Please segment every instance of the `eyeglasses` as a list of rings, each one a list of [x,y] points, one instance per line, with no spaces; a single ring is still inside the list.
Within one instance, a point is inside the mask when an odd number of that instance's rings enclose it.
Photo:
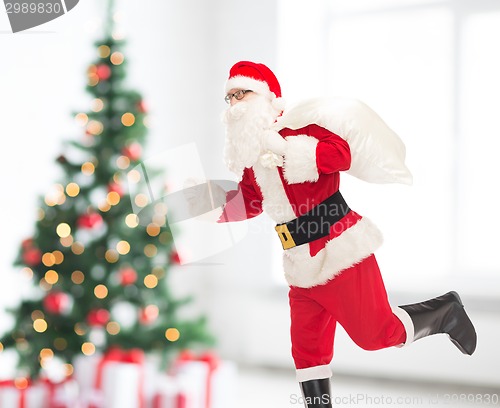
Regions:
[[[224,99],[227,104],[228,102],[228,105],[233,97],[237,100],[242,100],[246,93],[250,92],[254,92],[251,90],[239,90],[231,94],[227,94]]]

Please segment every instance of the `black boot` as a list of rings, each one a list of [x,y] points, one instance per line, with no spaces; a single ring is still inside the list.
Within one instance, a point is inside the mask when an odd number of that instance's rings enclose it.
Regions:
[[[448,334],[450,339],[461,352],[465,354],[472,355],[476,348],[477,336],[473,325],[466,313],[460,298],[456,292],[452,291],[441,296],[424,302],[409,305],[399,306],[408,313],[413,323],[414,329],[414,340],[435,334],[442,333]]]
[[[306,408],[332,408],[331,399],[330,381],[329,377],[324,379],[316,379],[303,382],[300,383],[300,387],[303,395]]]

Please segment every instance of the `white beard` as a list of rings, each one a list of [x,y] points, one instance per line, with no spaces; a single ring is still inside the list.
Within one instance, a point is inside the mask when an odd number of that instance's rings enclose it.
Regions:
[[[226,135],[224,151],[224,159],[226,164],[230,171],[234,172],[241,180],[244,168],[250,168],[256,163],[263,151],[262,145],[263,143],[262,138],[263,132],[271,127],[281,112],[275,109],[266,97],[260,95],[256,95],[247,101],[241,101],[230,107],[223,114],[223,121],[226,125]]]

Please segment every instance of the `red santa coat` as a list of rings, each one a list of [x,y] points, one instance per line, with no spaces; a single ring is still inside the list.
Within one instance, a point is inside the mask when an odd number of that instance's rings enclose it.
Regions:
[[[348,143],[339,136],[320,126],[312,124],[295,130],[284,128],[279,132],[287,141],[283,167],[266,167],[259,161],[251,168],[245,168],[238,190],[229,193],[220,222],[237,221],[254,217],[265,211],[277,223],[287,222],[305,213],[339,190],[339,172],[350,169],[351,156]],[[375,251],[382,244],[382,236],[378,228],[365,217],[351,211],[331,228],[329,236],[284,251],[283,262],[285,277],[289,285],[306,288],[324,284],[349,267],[363,260]],[[232,200],[238,192],[242,194],[245,207],[239,206],[240,200]]]

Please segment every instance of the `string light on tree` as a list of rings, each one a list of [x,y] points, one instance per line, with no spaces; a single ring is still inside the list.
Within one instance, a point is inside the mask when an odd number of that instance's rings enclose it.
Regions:
[[[34,274],[32,269],[28,267],[25,267],[21,269],[21,275],[27,280],[29,280],[33,279]]]
[[[139,219],[137,215],[135,214],[128,214],[125,218],[125,224],[130,228],[136,228],[139,224]]]
[[[110,335],[114,336],[119,334],[121,329],[120,325],[116,322],[112,321],[106,325],[106,330]]]
[[[124,170],[128,169],[128,168],[130,165],[130,160],[127,156],[123,155],[120,155],[116,160],[116,164],[119,169]]]
[[[119,253],[114,249],[108,249],[105,253],[105,258],[107,262],[112,264],[118,262],[119,258]]]
[[[99,57],[104,59],[109,57],[111,53],[111,50],[109,46],[105,45],[100,45],[97,50]]]
[[[117,205],[120,201],[121,198],[119,193],[115,191],[110,191],[107,195],[106,202],[111,206]]]
[[[55,285],[58,281],[59,280],[59,276],[57,272],[54,270],[48,270],[45,274],[44,278],[47,283],[51,285]]]
[[[93,174],[95,170],[95,165],[91,162],[86,162],[82,164],[81,169],[82,173],[85,175],[89,176]]]
[[[122,240],[123,241],[119,241],[116,245],[116,248],[117,252],[121,255],[125,255],[129,253],[131,248],[129,242]]]
[[[50,267],[52,267],[56,262],[56,258],[53,253],[49,252],[42,254],[42,262],[45,266]]]
[[[94,87],[92,86],[96,86],[99,82],[99,77],[97,74],[97,67],[94,65],[90,65],[87,71],[88,79],[88,85]]]
[[[48,326],[47,322],[45,320],[40,318],[41,319],[36,319],[33,323],[33,328],[36,332],[41,333],[45,332],[47,330]]]
[[[72,272],[71,277],[72,282],[77,285],[81,285],[84,281],[85,280],[85,276],[83,272],[79,270],[76,270]]]
[[[94,344],[90,342],[86,342],[82,344],[81,349],[82,353],[87,356],[91,356],[92,355],[96,352],[96,348]]]
[[[29,383],[28,379],[24,377],[19,377],[15,379],[14,383],[15,387],[19,390],[24,390],[28,387]]]
[[[173,342],[177,341],[180,337],[180,333],[178,329],[174,328],[168,328],[165,333],[165,336],[168,341]]]
[[[123,125],[129,127],[135,124],[135,117],[132,113],[128,112],[124,114],[123,114],[121,118],[121,121]]]
[[[149,235],[155,237],[153,236],[157,236],[160,234],[161,230],[160,226],[154,223],[149,223],[146,229],[146,230]]]
[[[144,247],[144,253],[147,257],[152,258],[156,256],[158,252],[158,247],[155,245],[153,244],[149,244]]]
[[[60,238],[60,242],[62,246],[67,247],[71,247],[74,241],[73,242],[73,237],[71,235],[66,237]]]
[[[78,125],[82,126],[86,126],[88,122],[88,115],[84,113],[78,113],[75,117],[75,121],[76,121]]]
[[[71,197],[75,197],[79,194],[80,190],[80,188],[78,184],[74,182],[70,182],[66,187],[66,194]]]
[[[56,231],[57,235],[62,238],[64,238],[68,237],[71,233],[71,227],[66,223],[61,223],[57,226]]]
[[[104,103],[102,99],[101,98],[97,98],[92,101],[92,105],[91,108],[93,112],[98,112],[102,111],[104,107]]]
[[[76,255],[80,255],[84,253],[85,248],[83,244],[79,242],[74,242],[71,246],[71,251]]]
[[[144,286],[145,286],[150,289],[155,288],[158,284],[158,279],[155,275],[151,274],[148,274],[144,279]]]
[[[95,136],[102,134],[104,130],[104,127],[102,122],[95,120],[91,120],[87,125],[87,126],[86,130],[88,134]]]
[[[74,327],[74,332],[79,336],[84,336],[87,332],[87,331],[85,327],[82,323],[76,323]]]
[[[120,52],[116,51],[118,52],[113,52],[110,57],[110,60],[113,65],[121,65],[124,61],[124,55]]]
[[[109,292],[107,287],[101,283],[94,288],[94,295],[99,299],[103,299],[107,297]]]

